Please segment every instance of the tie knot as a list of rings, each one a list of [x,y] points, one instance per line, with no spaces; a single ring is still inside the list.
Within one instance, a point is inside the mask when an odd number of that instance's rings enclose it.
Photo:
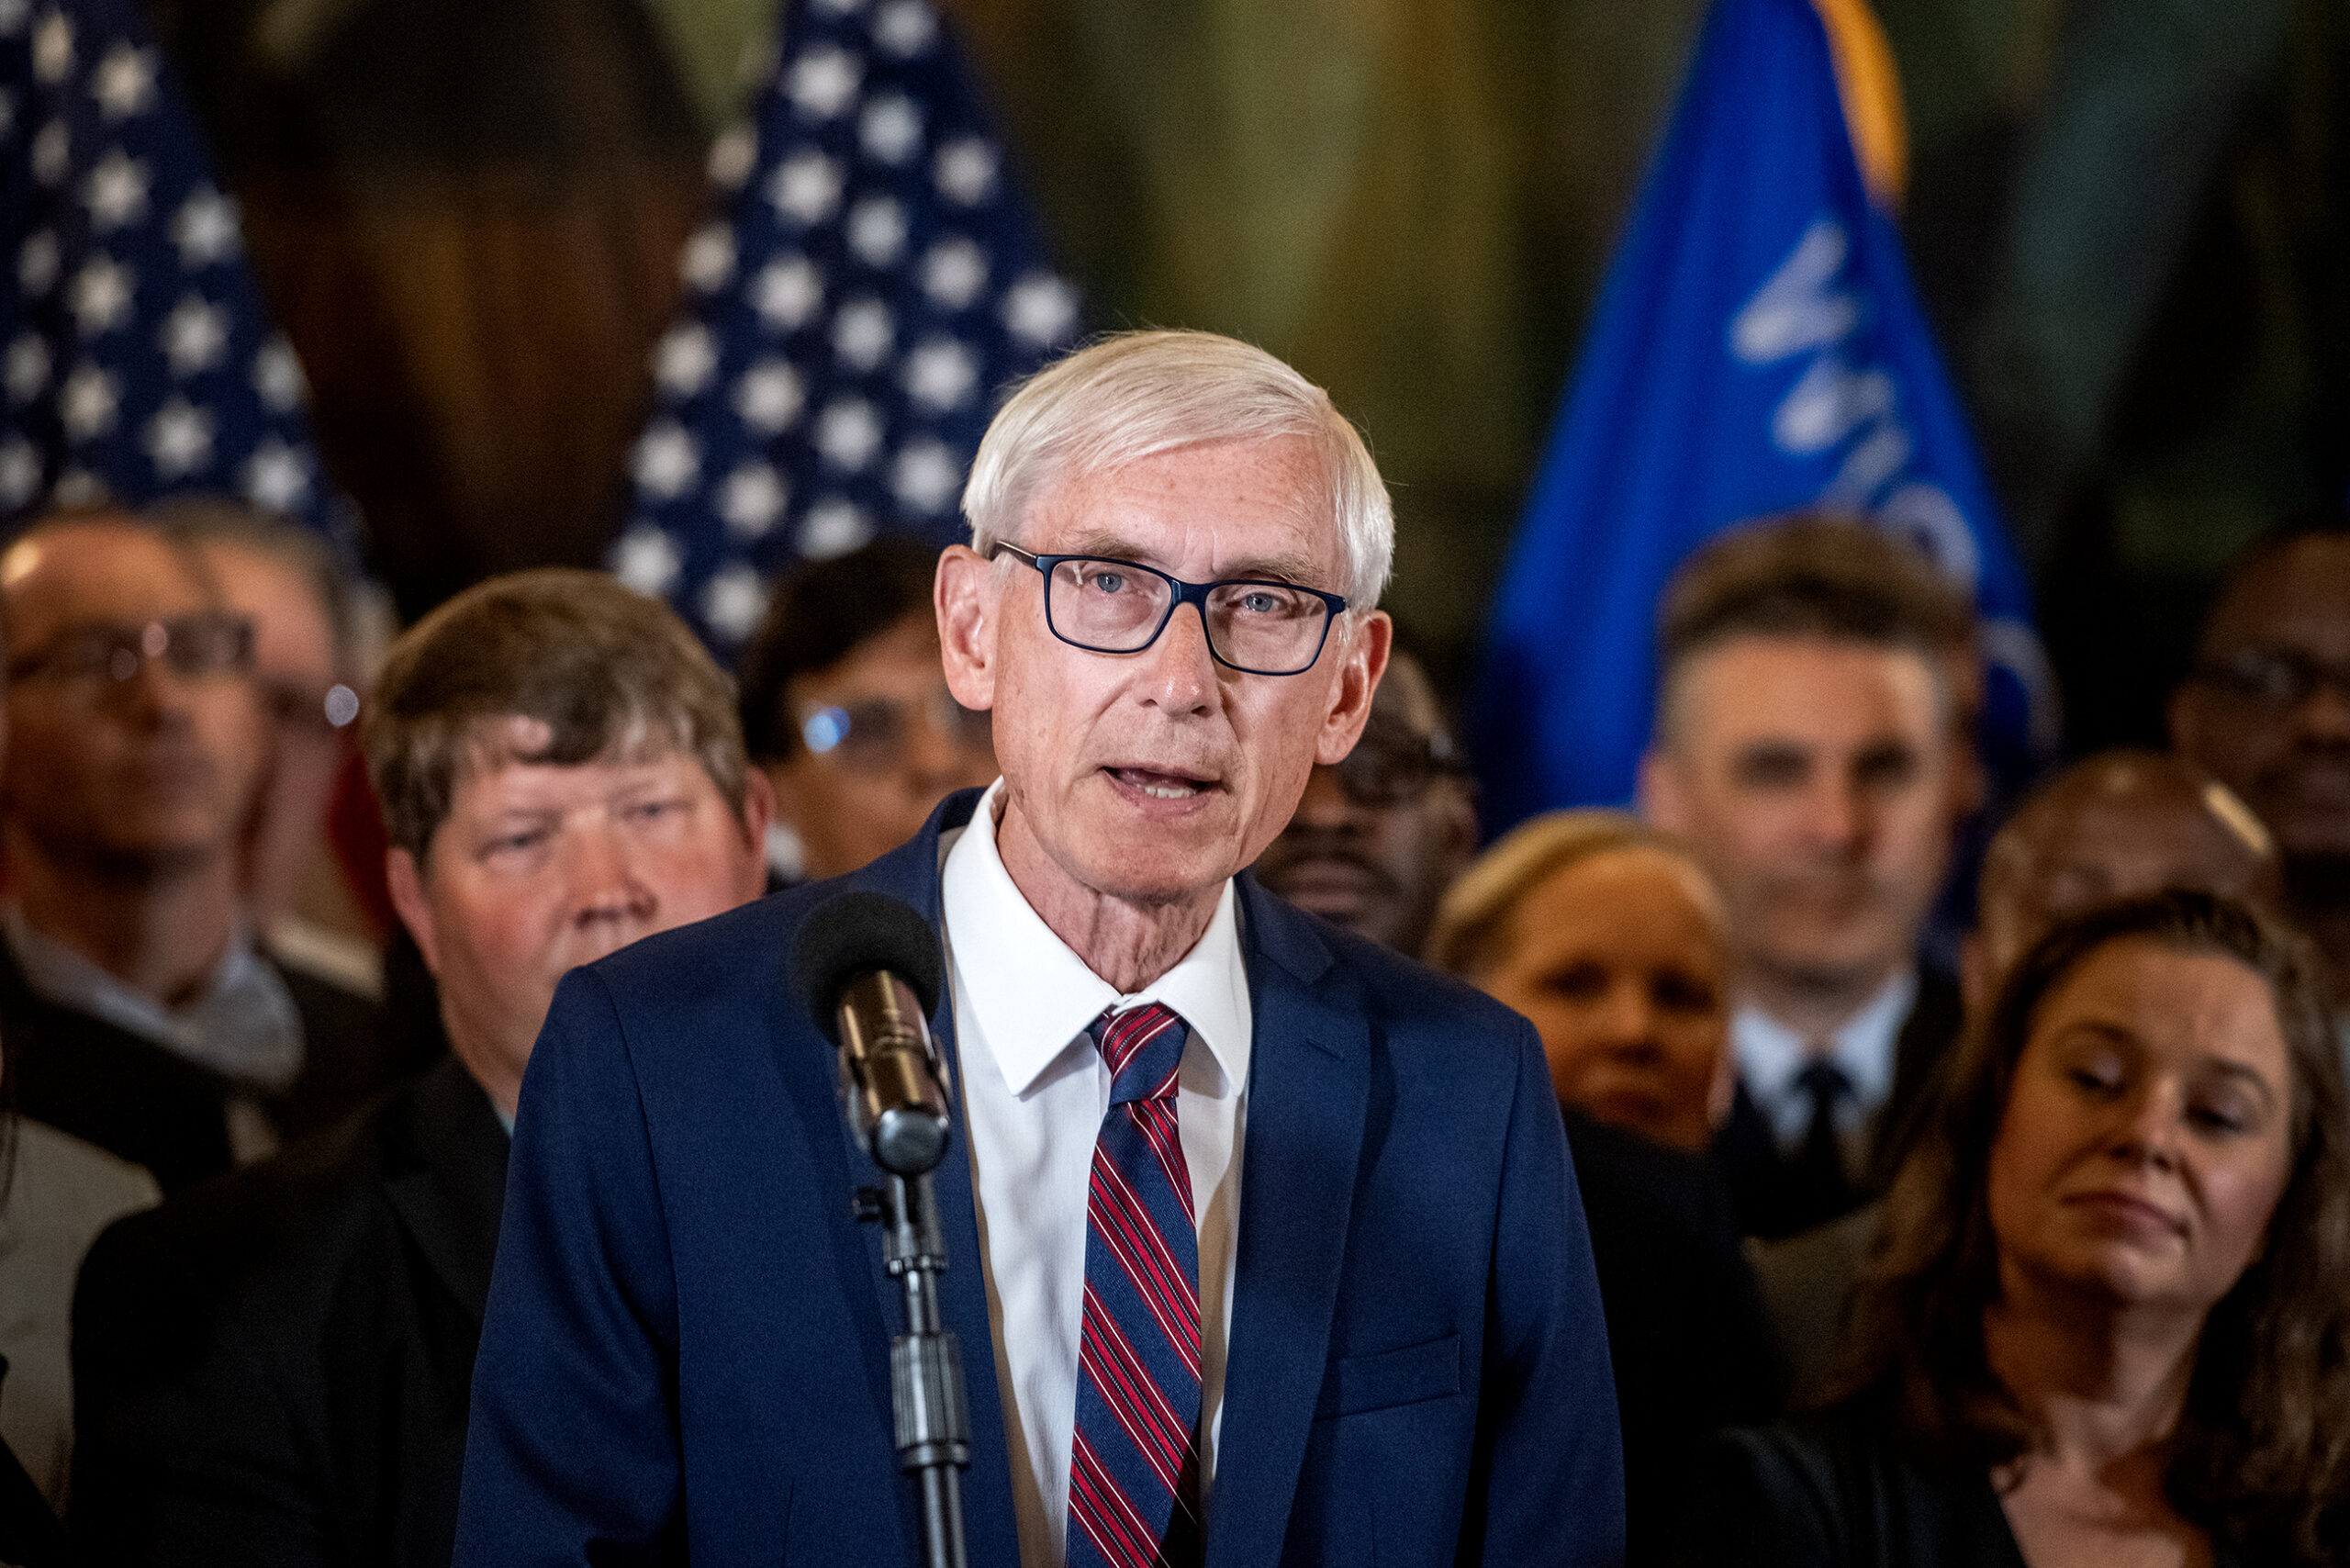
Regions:
[[[1189,1032],[1181,1016],[1161,1003],[1150,1002],[1121,1012],[1105,1011],[1088,1030],[1113,1077],[1111,1103],[1117,1104],[1141,1100],[1171,1098],[1175,1093],[1181,1055]]]
[[[1834,1063],[1825,1060],[1813,1060],[1796,1075],[1796,1083],[1810,1099],[1817,1109],[1833,1108],[1841,1100],[1856,1092],[1850,1078]]]

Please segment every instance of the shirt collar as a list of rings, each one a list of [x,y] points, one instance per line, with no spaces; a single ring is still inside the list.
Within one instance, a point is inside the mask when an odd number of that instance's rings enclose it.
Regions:
[[[1246,1083],[1251,1043],[1250,1017],[1235,886],[1227,879],[1207,930],[1179,963],[1142,991],[1125,996],[1093,972],[1042,920],[1017,888],[1000,858],[995,830],[1002,784],[999,779],[980,800],[969,823],[946,855],[941,883],[944,914],[957,977],[983,1025],[979,1031],[1013,1095],[1024,1097],[1103,1012],[1158,1001],[1181,1015],[1214,1061],[1222,1078],[1218,1098]]]
[[[1852,1083],[1854,1102],[1871,1110],[1882,1104],[1891,1092],[1897,1037],[1917,999],[1918,979],[1915,968],[1905,968],[1830,1036],[1827,1058]],[[1807,1114],[1807,1102],[1795,1091],[1795,1079],[1813,1058],[1808,1037],[1751,1003],[1740,1007],[1732,1022],[1733,1049],[1749,1091],[1771,1108],[1794,1101],[1798,1114]]]
[[[125,982],[69,946],[31,928],[19,905],[10,903],[0,930],[31,991],[54,1004],[95,1017],[235,1081],[272,1092],[285,1089],[300,1071],[305,1052],[298,1013],[282,980],[256,952],[241,924],[199,994],[183,1008],[173,1009]]]

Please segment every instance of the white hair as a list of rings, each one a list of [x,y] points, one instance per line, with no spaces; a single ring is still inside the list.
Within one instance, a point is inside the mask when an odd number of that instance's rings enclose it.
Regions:
[[[1394,524],[1389,495],[1362,439],[1323,391],[1277,357],[1236,340],[1203,331],[1157,330],[1109,335],[1056,362],[1022,384],[993,419],[980,444],[962,500],[974,550],[985,556],[996,542],[1014,539],[1026,510],[1048,489],[1075,476],[1109,471],[1177,448],[1212,441],[1305,438],[1315,442],[1322,456],[1322,494],[1338,523],[1348,565],[1345,596],[1353,610],[1374,607],[1391,574]]]

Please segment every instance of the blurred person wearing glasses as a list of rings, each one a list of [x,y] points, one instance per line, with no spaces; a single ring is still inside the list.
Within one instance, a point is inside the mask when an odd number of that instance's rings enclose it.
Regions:
[[[1339,764],[1314,768],[1295,814],[1253,868],[1266,888],[1294,904],[1409,957],[1422,956],[1440,898],[1476,852],[1477,834],[1474,790],[1433,687],[1417,659],[1400,646],[1393,651],[1361,738]]]
[[[2350,982],[2350,516],[2335,513],[2294,520],[2251,547],[2227,573],[2201,633],[2193,672],[2172,696],[2169,729],[2175,748],[2218,778],[2246,802],[2273,834],[2282,858],[2291,914],[2322,950],[2337,992]]]
[[[253,678],[267,722],[269,756],[250,826],[247,872],[252,919],[264,946],[288,969],[363,998],[381,994],[381,956],[344,890],[326,844],[327,812],[353,737],[363,665],[363,603],[358,588],[322,535],[229,498],[186,497],[161,502],[149,515],[166,537],[198,551],[231,609],[250,619],[254,628]]]
[[[947,689],[931,597],[937,552],[903,540],[883,537],[834,559],[803,565],[778,585],[765,621],[742,658],[739,708],[749,754],[775,788],[776,823],[770,833],[769,865],[786,881],[822,879],[855,870],[912,836],[946,793],[988,783],[996,772],[988,713],[964,709]]]
[[[0,1032],[16,1056],[22,1111],[151,1170],[166,1193],[262,1154],[347,1112],[393,1076],[375,1030],[346,1005],[319,1006],[320,987],[299,987],[255,945],[244,897],[244,842],[269,745],[253,678],[253,624],[232,610],[202,557],[127,514],[91,513],[39,523],[0,555],[0,615],[5,615],[9,745],[0,779],[0,829],[12,885],[0,949]]]

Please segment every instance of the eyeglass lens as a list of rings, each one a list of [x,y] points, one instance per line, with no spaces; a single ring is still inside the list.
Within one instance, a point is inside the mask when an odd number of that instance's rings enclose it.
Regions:
[[[901,764],[916,722],[914,706],[894,698],[870,697],[819,707],[806,716],[801,724],[801,737],[811,753],[832,756],[857,771],[883,771]],[[958,746],[985,748],[992,744],[991,714],[988,711],[966,709],[943,688],[922,706],[939,733]]]
[[[2323,686],[2350,700],[2350,665],[2324,661],[2289,648],[2256,647],[2244,649],[2208,663],[2200,670],[2204,678],[2241,700],[2280,709],[2297,708]]]
[[[1150,645],[1167,622],[1175,589],[1167,578],[1125,561],[1076,557],[1058,563],[1047,576],[1047,611],[1053,631],[1065,640],[1098,653],[1132,653]],[[1206,597],[1203,618],[1210,647],[1225,662],[1243,670],[1288,675],[1310,666],[1320,650],[1329,610],[1319,595],[1273,583],[1237,582],[1217,584]]]
[[[160,660],[179,677],[194,679],[240,673],[249,666],[253,644],[251,622],[225,612],[199,612],[151,622],[142,626],[96,622],[68,628],[43,648],[17,663],[17,673],[21,677],[45,674],[66,679],[129,681],[148,661]]]

